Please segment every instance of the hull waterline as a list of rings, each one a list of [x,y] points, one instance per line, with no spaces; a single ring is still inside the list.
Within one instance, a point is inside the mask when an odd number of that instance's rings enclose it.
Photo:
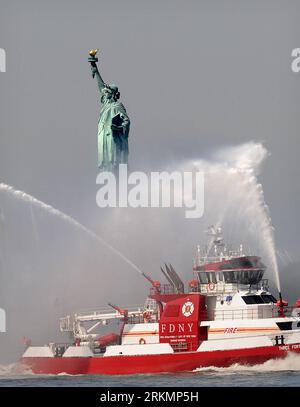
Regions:
[[[209,352],[185,352],[172,354],[156,355],[121,356],[103,357],[86,357],[54,358],[49,357],[21,358],[20,363],[31,369],[34,374],[60,374],[64,373],[74,375],[86,374],[113,375],[138,374],[161,373],[171,373],[188,371],[192,371],[198,368],[209,367],[228,367],[234,364],[248,365],[250,366],[260,364],[272,359],[284,358],[289,353],[300,353],[300,344],[295,344],[291,350],[286,350],[285,346],[262,347],[258,348],[213,351]]]

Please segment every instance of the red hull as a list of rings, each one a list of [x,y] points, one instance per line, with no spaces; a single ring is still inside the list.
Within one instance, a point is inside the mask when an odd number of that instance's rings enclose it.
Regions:
[[[263,363],[270,359],[283,358],[290,352],[295,352],[300,353],[300,344],[296,345],[290,345],[291,349],[287,350],[280,346],[264,347],[247,349],[227,350],[204,352],[189,352],[169,354],[151,355],[123,356],[101,357],[83,357],[57,358],[37,357],[23,358],[19,361],[32,369],[33,373],[40,374],[55,374],[64,373],[73,375],[82,374],[96,374],[113,375],[176,372],[191,371],[198,368],[211,366],[220,367],[228,367],[235,363],[253,365]]]

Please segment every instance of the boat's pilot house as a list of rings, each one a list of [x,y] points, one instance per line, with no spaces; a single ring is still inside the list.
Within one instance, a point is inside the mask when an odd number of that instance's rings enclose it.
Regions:
[[[210,285],[210,287],[217,285],[231,284],[232,285],[249,285],[251,286],[256,285],[261,282],[266,268],[258,257],[251,256],[251,257],[238,258],[223,261],[216,263],[206,263],[205,265],[199,266],[196,269],[200,285]]]

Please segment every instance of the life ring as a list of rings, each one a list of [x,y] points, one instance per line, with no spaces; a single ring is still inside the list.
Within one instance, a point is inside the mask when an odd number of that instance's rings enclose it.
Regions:
[[[144,338],[140,338],[139,343],[141,345],[146,344],[146,342]]]
[[[208,288],[210,291],[214,291],[215,289],[215,284],[214,283],[210,283],[208,284]]]
[[[193,303],[194,302],[188,301],[183,305],[182,310],[182,314],[186,317],[188,317],[192,315],[194,311],[194,307],[195,308]]]

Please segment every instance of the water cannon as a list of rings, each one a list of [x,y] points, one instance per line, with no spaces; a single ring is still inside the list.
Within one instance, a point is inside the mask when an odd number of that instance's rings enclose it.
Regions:
[[[284,317],[285,315],[286,310],[283,308],[288,306],[288,302],[282,298],[281,292],[279,292],[279,299],[276,303],[276,305],[279,309],[278,314],[279,312],[279,316]]]
[[[142,274],[151,284],[154,289],[158,292],[160,292],[161,286],[161,285],[160,281],[150,279],[152,278],[147,275],[148,274],[142,273]]]
[[[124,316],[125,319],[128,315],[128,310],[120,308],[119,306],[109,303],[107,304],[118,312],[120,313],[120,315]]]
[[[288,306],[288,302],[282,298],[282,295],[280,291],[279,294],[279,299],[276,304],[277,306],[281,308],[286,307]]]

